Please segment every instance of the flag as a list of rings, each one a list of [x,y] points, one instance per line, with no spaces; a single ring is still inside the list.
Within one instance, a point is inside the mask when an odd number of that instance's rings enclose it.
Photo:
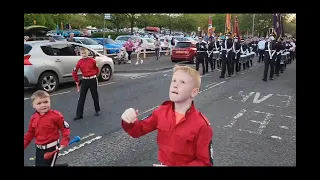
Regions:
[[[282,30],[281,23],[282,25],[281,20],[281,14],[277,13],[273,15],[273,24],[274,32],[276,36],[277,37],[281,37],[282,35]]]
[[[212,18],[213,17],[209,16],[208,25],[208,37],[211,37],[212,35]]]
[[[237,16],[235,16],[234,29],[234,37],[238,37],[240,40],[239,28],[239,24]]]
[[[225,29],[225,33],[227,33],[231,31],[231,14],[227,14],[226,17]]]

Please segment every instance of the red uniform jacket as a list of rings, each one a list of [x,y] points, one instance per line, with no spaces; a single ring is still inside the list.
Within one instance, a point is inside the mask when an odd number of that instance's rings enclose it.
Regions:
[[[59,129],[60,129],[62,133],[62,139],[60,143],[62,145],[63,145],[67,146],[70,140],[69,135],[70,135],[70,131],[68,123],[64,121],[64,117],[63,116],[59,111],[53,110],[49,110],[46,114],[42,115],[41,115],[37,112],[34,113],[31,117],[28,131],[25,133],[24,138],[24,148],[26,148],[35,137],[35,144],[40,145],[45,145],[52,142],[56,141],[60,138]]]
[[[78,78],[77,73],[79,69],[79,67],[81,71],[83,76],[86,77],[88,77],[96,75],[98,76],[99,72],[99,69],[96,63],[95,59],[91,58],[83,58],[81,59],[80,59],[74,68],[72,74],[75,82],[79,82]]]
[[[161,163],[168,166],[213,166],[212,155],[213,151],[212,146],[213,131],[207,118],[196,109],[193,103],[190,109],[186,113],[185,118],[181,119],[177,125],[176,123],[174,107],[174,103],[170,101],[166,101],[159,107],[148,117],[146,119],[129,124],[122,120],[122,127],[128,134],[134,138],[137,138],[157,129],[158,131],[157,140],[159,148],[158,158]]]

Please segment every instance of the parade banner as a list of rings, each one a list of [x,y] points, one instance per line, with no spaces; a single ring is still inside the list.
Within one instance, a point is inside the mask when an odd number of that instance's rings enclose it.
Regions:
[[[239,24],[237,16],[235,16],[234,29],[234,37],[236,37],[240,38],[239,29]]]
[[[209,16],[208,25],[208,37],[211,37],[213,32],[212,22],[212,18],[213,17]]]
[[[231,30],[231,14],[227,14],[226,17],[225,32],[226,33],[230,32]]]

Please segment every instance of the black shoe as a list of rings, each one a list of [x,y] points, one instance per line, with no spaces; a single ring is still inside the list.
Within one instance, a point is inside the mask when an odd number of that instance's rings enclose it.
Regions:
[[[279,74],[276,74],[276,76],[279,76]]]
[[[223,76],[219,76],[219,78],[226,78]]]
[[[74,120],[78,120],[83,118],[83,116],[77,116],[72,119]]]
[[[261,79],[266,82],[268,80],[266,79]]]
[[[282,70],[281,73],[284,73]]]
[[[273,78],[270,78],[270,80],[273,80]]]
[[[96,116],[100,116],[100,112],[99,111],[94,114]]]

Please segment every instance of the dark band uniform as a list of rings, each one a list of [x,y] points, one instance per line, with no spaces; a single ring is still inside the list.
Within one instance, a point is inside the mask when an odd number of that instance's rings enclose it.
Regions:
[[[234,71],[237,73],[240,71],[239,62],[240,56],[241,54],[240,50],[241,52],[241,45],[239,41],[235,42],[234,42],[233,46],[233,50],[234,54],[233,59],[232,67],[231,69],[233,75]],[[238,37],[233,38],[236,39],[238,39]]]
[[[246,55],[248,50],[248,47],[243,38],[241,40],[240,52],[241,54],[239,55]],[[246,62],[242,64],[243,66],[243,70],[245,70],[248,62]],[[241,71],[241,64],[239,64],[239,71]]]
[[[196,59],[196,68],[197,72],[199,69],[199,65],[201,62],[202,66],[202,74],[204,75],[206,71],[205,66],[205,64],[204,64],[206,60],[207,54],[207,49],[208,51],[207,46],[208,46],[206,42],[202,41],[203,42],[197,42],[196,45],[197,50]],[[201,38],[203,37],[198,37]]]
[[[276,52],[277,52],[281,49],[277,47],[279,44],[275,41],[277,40],[273,40],[273,41],[266,42],[265,47],[265,52],[264,61],[265,65],[263,77],[262,81],[267,81],[267,76],[269,68],[270,65],[270,77],[269,75],[270,80],[273,80],[274,70],[275,63],[277,55]],[[269,35],[275,37],[275,35],[271,34]]]
[[[228,71],[228,75],[230,78],[231,74],[231,64],[233,53],[232,51],[233,41],[230,37],[229,39],[224,39],[221,45],[222,55],[222,67],[221,74],[220,78],[224,78],[225,76],[226,70]],[[231,36],[230,32],[225,35]]]
[[[212,50],[216,51],[220,51],[221,45],[219,41],[218,40],[214,40],[213,42],[214,46],[214,49]],[[220,68],[221,67],[221,63],[219,59],[220,58],[217,59],[213,59],[214,70],[215,68],[216,62],[217,64],[217,68]],[[220,53],[219,56],[220,57]]]
[[[280,69],[282,74],[283,72],[283,68],[282,66],[284,65],[280,64],[281,60],[281,55],[284,51],[285,49],[285,45],[282,38],[279,39],[281,40],[277,42],[278,44],[277,48],[279,48],[279,50],[277,52],[277,58],[275,68],[275,72],[276,76],[279,76]]]
[[[94,58],[87,57],[89,58],[83,58],[79,60],[74,69],[72,73],[75,82],[79,83],[77,73],[79,69],[81,70],[83,77],[81,83],[80,96],[78,102],[76,116],[73,120],[81,119],[83,116],[83,110],[86,97],[89,88],[94,102],[94,106],[96,113],[96,115],[99,115],[100,107],[98,93],[97,89],[98,81],[97,77],[99,73],[99,69]]]
[[[213,71],[214,67],[215,69],[214,65],[216,65],[212,62],[214,61],[213,58],[213,51],[215,51],[214,48],[214,41],[209,41],[208,46],[208,57],[206,63],[206,72],[208,72],[209,66],[208,68],[210,62],[211,71]]]

